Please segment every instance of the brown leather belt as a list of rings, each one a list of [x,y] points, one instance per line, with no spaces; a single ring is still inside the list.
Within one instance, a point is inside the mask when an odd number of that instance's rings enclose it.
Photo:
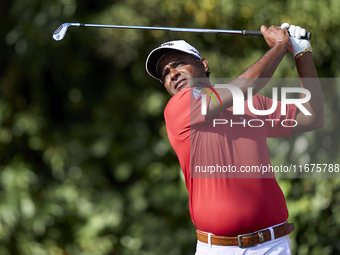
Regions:
[[[239,246],[240,248],[244,248],[256,245],[257,244],[271,240],[271,234],[269,229],[265,229],[265,230],[252,233],[243,234],[236,237],[232,237],[220,236],[211,235],[211,245],[234,246]],[[294,223],[287,223],[287,222],[283,224],[273,228],[275,238],[278,238],[287,235],[295,230]],[[208,243],[208,234],[201,232],[197,229],[197,239],[202,242]]]

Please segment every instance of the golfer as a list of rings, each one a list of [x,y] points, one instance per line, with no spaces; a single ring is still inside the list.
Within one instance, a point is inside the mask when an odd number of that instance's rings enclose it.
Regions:
[[[288,137],[293,133],[303,132],[317,129],[323,127],[323,98],[312,56],[312,48],[308,40],[300,40],[307,32],[302,28],[285,23],[280,26],[261,27],[261,31],[270,49],[264,55],[237,78],[228,84],[245,95],[242,104],[245,113],[241,115],[234,115],[233,94],[230,89],[214,88],[209,82],[209,69],[208,60],[201,57],[198,51],[185,41],[173,41],[165,43],[151,52],[146,60],[146,68],[149,75],[162,82],[172,97],[167,104],[164,114],[169,139],[178,157],[184,176],[189,195],[190,216],[197,229],[197,255],[210,254],[292,254],[288,234],[294,230],[294,225],[287,222],[288,212],[284,196],[273,174],[266,175],[265,178],[241,177],[233,171],[221,171],[210,177],[206,169],[214,170],[229,169],[239,170],[245,166],[268,166],[270,162],[266,141],[266,137]],[[283,112],[281,108],[283,102],[277,102],[276,109],[265,116],[254,114],[248,106],[247,99],[248,87],[253,91],[252,104],[255,109],[264,111],[272,108],[274,100],[257,94],[267,83],[274,73],[280,62],[288,52],[293,52],[300,81],[300,87],[310,92],[312,98],[298,107],[294,104],[287,104]],[[228,120],[231,125],[213,125],[216,119]],[[263,121],[263,125],[255,127],[249,124],[252,120]],[[221,99],[219,103],[215,103],[211,96]],[[310,115],[303,113],[302,108],[308,111]],[[203,95],[208,99],[204,105]]]

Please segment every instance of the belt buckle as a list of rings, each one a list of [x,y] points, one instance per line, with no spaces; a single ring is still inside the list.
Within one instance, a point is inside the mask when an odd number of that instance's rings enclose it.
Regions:
[[[245,233],[247,234],[242,234],[237,236],[238,240],[238,246],[241,248],[245,248],[253,246],[257,245],[255,244],[245,246],[243,246],[242,241],[242,237],[245,237],[254,235],[254,233]]]

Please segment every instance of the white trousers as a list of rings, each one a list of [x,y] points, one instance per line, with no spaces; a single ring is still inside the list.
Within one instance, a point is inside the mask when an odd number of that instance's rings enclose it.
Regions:
[[[211,245],[198,241],[197,242],[197,246],[195,255],[226,255],[230,254],[235,255],[291,255],[291,247],[290,240],[288,235],[272,240],[247,248],[241,248],[237,246],[229,246]]]

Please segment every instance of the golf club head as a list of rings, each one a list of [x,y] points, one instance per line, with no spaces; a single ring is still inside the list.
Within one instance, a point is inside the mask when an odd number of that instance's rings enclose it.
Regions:
[[[54,40],[59,41],[63,39],[66,33],[68,28],[71,24],[72,23],[65,23],[63,24],[57,28],[58,29],[54,32],[53,37]]]

